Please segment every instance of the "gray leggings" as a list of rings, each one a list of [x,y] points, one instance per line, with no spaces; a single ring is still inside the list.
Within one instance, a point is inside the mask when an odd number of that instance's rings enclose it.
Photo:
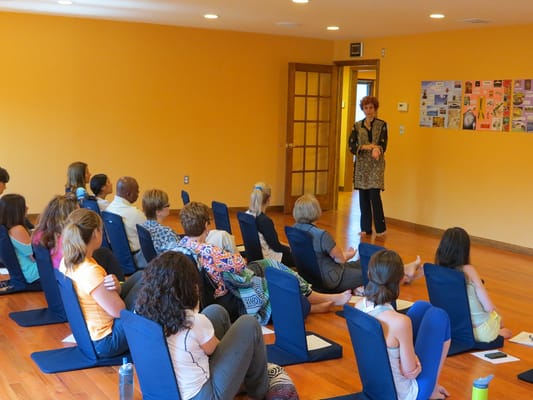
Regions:
[[[247,315],[241,316],[231,325],[227,311],[219,305],[213,304],[201,310],[213,324],[216,336],[220,341],[215,351],[210,357],[209,361],[210,369],[210,378],[203,386],[199,393],[191,399],[198,400],[232,400],[238,392],[243,381],[249,396],[255,398],[264,398],[268,388],[268,379],[266,363],[266,351],[260,326],[258,322],[253,316]]]

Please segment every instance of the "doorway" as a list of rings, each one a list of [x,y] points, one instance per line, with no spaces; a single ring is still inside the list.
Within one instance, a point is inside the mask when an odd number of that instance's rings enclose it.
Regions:
[[[338,158],[338,190],[342,192],[351,192],[353,189],[353,163],[354,157],[351,153],[348,146],[348,140],[354,123],[359,120],[363,119],[364,115],[358,105],[363,97],[369,95],[378,96],[379,78],[379,60],[360,60],[356,61],[335,62],[339,69],[339,90],[342,97],[339,103],[338,115],[339,121],[338,125],[339,129],[338,135],[339,139]]]

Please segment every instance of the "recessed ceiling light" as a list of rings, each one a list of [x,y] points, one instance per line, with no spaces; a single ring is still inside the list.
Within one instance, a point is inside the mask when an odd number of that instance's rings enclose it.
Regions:
[[[445,15],[444,14],[436,13],[432,13],[434,14],[430,14],[430,18],[435,19],[441,19],[445,18]]]
[[[72,1],[68,0],[58,0],[57,3],[61,5],[72,5],[73,3]]]
[[[218,15],[214,14],[206,14],[205,13],[204,18],[209,19],[218,19],[219,17]]]
[[[339,26],[327,26],[327,28],[326,29],[330,31],[336,31],[340,29]]]
[[[293,3],[303,3],[301,4],[307,3],[310,1],[308,0],[292,0]]]

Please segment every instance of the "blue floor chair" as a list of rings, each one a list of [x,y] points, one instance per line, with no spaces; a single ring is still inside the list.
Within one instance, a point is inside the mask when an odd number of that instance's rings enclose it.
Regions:
[[[272,309],[272,316],[275,332],[275,343],[267,346],[267,355],[268,361],[279,365],[286,365],[342,358],[342,346],[324,337],[312,332],[305,332],[304,313],[299,285],[297,278],[290,273],[268,266],[265,271],[265,276],[267,281]],[[307,339],[308,335],[314,335],[329,343],[329,346],[314,350],[308,350]]]
[[[27,282],[24,276],[6,227],[4,225],[0,225],[0,267],[7,268],[10,278],[1,282],[0,295],[19,292],[36,291],[40,291],[42,290],[40,281],[38,280],[32,283]]]
[[[146,228],[141,225],[137,224],[136,227],[139,238],[140,247],[143,254],[147,262],[148,263],[157,256],[157,252],[156,252],[150,232]]]
[[[26,327],[44,325],[67,322],[67,318],[55,276],[54,270],[50,256],[49,250],[43,246],[33,244],[33,250],[39,272],[41,286],[42,286],[47,304],[47,308],[36,309],[9,313],[10,318],[14,320],[18,325]]]
[[[356,359],[358,372],[363,388],[362,392],[345,395],[328,399],[329,400],[386,400],[397,399],[397,396],[383,332],[380,322],[375,318],[349,305],[344,305],[344,311],[352,344]]]
[[[56,270],[55,273],[61,296],[72,332],[77,344],[76,346],[36,352],[32,353],[31,357],[43,373],[56,373],[102,366],[121,365],[123,356],[129,357],[129,353],[124,354],[114,357],[107,358],[99,357],[96,352],[93,344],[74,288],[71,279],[65,276],[60,272]]]
[[[121,311],[121,318],[130,349],[131,355],[134,363],[143,397],[144,400],[156,400],[167,399],[180,400],[179,390],[168,347],[161,325],[153,321],[126,310]]]
[[[488,350],[503,347],[504,343],[504,338],[500,335],[493,341],[488,343],[480,342],[476,342],[474,338],[464,273],[448,268],[426,263],[424,266],[424,273],[429,297],[431,304],[446,311],[450,319],[451,329],[451,343],[448,356],[450,356],[473,350]]]
[[[137,271],[137,267],[133,255],[130,248],[128,238],[125,230],[123,221],[121,216],[107,211],[101,212],[103,223],[109,239],[113,253],[119,261],[123,270],[126,275],[130,275]]]

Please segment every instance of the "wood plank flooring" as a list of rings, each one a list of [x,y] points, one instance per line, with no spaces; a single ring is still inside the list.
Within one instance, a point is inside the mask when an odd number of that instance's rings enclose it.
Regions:
[[[0,399],[118,399],[118,367],[106,367],[49,375],[41,373],[30,357],[30,352],[62,347],[61,340],[71,332],[67,323],[40,327],[24,328],[17,326],[8,316],[9,312],[42,307],[46,304],[42,293],[23,293],[0,296]],[[523,330],[533,331],[533,323],[531,307],[533,294],[533,270],[531,257],[480,245],[472,245],[472,263],[476,265],[484,280],[493,301],[503,316],[506,325],[516,334]],[[308,329],[324,335],[342,344],[344,348],[344,357],[338,360],[285,367],[296,384],[301,400],[312,400],[336,396],[358,391],[361,387],[345,321],[332,313],[310,315],[305,323]],[[518,362],[494,365],[466,353],[446,359],[440,382],[449,390],[452,399],[470,399],[472,380],[493,373],[496,377],[490,385],[490,399],[533,399],[533,385],[517,380],[516,375],[525,370],[533,368],[533,348],[507,342],[502,350],[519,358]],[[405,262],[410,261],[419,254],[423,261],[432,261],[440,237],[403,226],[390,224],[385,242],[376,242],[399,252]],[[358,234],[359,218],[356,196],[349,193],[341,193],[338,211],[325,212],[321,218],[318,225],[330,231],[341,246],[357,246],[360,239]],[[423,278],[402,287],[401,298],[409,300],[428,299]],[[269,212],[276,224],[280,237],[284,239],[283,226],[293,224],[292,216],[274,212]],[[167,223],[181,232],[177,218],[172,215]],[[239,242],[238,224],[233,212],[232,225]],[[135,398],[142,399],[137,382]],[[273,341],[273,335],[269,335],[264,338],[268,342]]]

